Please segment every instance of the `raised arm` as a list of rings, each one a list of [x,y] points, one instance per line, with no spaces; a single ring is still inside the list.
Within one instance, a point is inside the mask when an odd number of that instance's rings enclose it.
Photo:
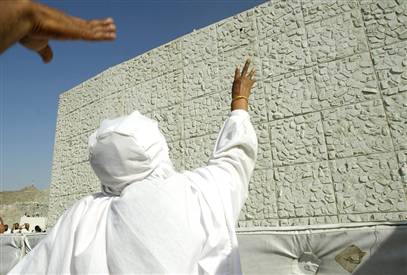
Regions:
[[[247,110],[252,87],[255,81],[253,78],[255,71],[248,72],[251,61],[247,60],[244,66],[242,72],[236,68],[232,91],[231,114],[224,124],[218,137],[215,146],[213,154],[210,159],[207,166],[197,169],[192,174],[196,181],[200,182],[203,192],[214,192],[213,195],[220,195],[224,210],[227,217],[232,218],[234,223],[236,223],[241,209],[247,197],[248,191],[248,184],[254,168],[257,154],[257,138],[249,117]],[[212,190],[216,190],[217,194]]]

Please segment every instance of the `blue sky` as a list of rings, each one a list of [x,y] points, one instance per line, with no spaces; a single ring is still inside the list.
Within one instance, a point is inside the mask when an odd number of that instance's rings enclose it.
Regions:
[[[1,190],[17,190],[27,185],[32,184],[41,189],[47,188],[50,181],[58,99],[58,95],[110,67],[136,56],[185,34],[216,22],[265,2],[264,0],[211,0],[191,1],[151,0],[147,1],[133,0],[55,0],[53,1],[39,1],[74,15],[89,19],[109,17],[113,17],[116,23],[118,38],[113,42],[92,43],[86,42],[50,42],[54,52],[54,59],[50,64],[44,65],[38,56],[17,45],[0,55],[0,100],[1,104],[0,157]]]

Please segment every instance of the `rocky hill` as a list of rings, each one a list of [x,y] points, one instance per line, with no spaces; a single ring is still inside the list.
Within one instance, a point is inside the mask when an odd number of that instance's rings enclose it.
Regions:
[[[5,224],[12,224],[20,221],[20,217],[24,215],[25,213],[30,216],[47,216],[48,208],[48,189],[42,191],[37,189],[34,185],[31,185],[17,191],[8,191],[0,192],[0,217],[2,217]]]

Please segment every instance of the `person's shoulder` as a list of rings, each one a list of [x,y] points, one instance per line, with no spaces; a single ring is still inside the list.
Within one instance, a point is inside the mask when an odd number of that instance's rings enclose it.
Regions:
[[[213,187],[213,183],[212,177],[216,174],[216,170],[209,168],[209,166],[204,166],[197,168],[190,171],[184,171],[180,176],[184,178],[184,182],[189,186],[196,191],[203,192],[207,189]]]
[[[88,208],[89,204],[90,206],[94,200],[99,197],[102,196],[103,193],[95,193],[93,194],[85,195],[82,197],[77,198],[77,201],[66,211],[68,212],[79,211],[77,210]]]
[[[71,207],[66,210],[59,218],[59,220],[64,221],[74,219],[80,217],[92,206],[94,201],[96,197],[101,196],[100,193],[95,193],[93,194],[86,195],[77,198],[76,202],[73,203]]]
[[[148,185],[151,184],[155,186],[157,188],[164,188],[164,189],[170,186],[175,187],[173,186],[177,187],[182,186],[185,181],[185,176],[182,175],[184,174],[177,171],[174,171],[171,175],[166,178],[155,180],[150,182],[146,182]]]
[[[93,194],[85,195],[82,197],[78,198],[78,200],[76,204],[80,204],[87,203],[95,199],[96,196],[97,198],[97,194],[98,194],[100,193],[95,193]]]

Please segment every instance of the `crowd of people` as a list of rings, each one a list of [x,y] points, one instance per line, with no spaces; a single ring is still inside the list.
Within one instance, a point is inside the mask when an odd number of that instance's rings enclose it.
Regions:
[[[38,225],[35,225],[33,229],[32,226],[30,231],[30,224],[28,223],[21,224],[17,223],[14,223],[10,228],[8,224],[3,224],[3,220],[0,216],[0,234],[17,234],[36,233],[40,233],[47,232]]]

